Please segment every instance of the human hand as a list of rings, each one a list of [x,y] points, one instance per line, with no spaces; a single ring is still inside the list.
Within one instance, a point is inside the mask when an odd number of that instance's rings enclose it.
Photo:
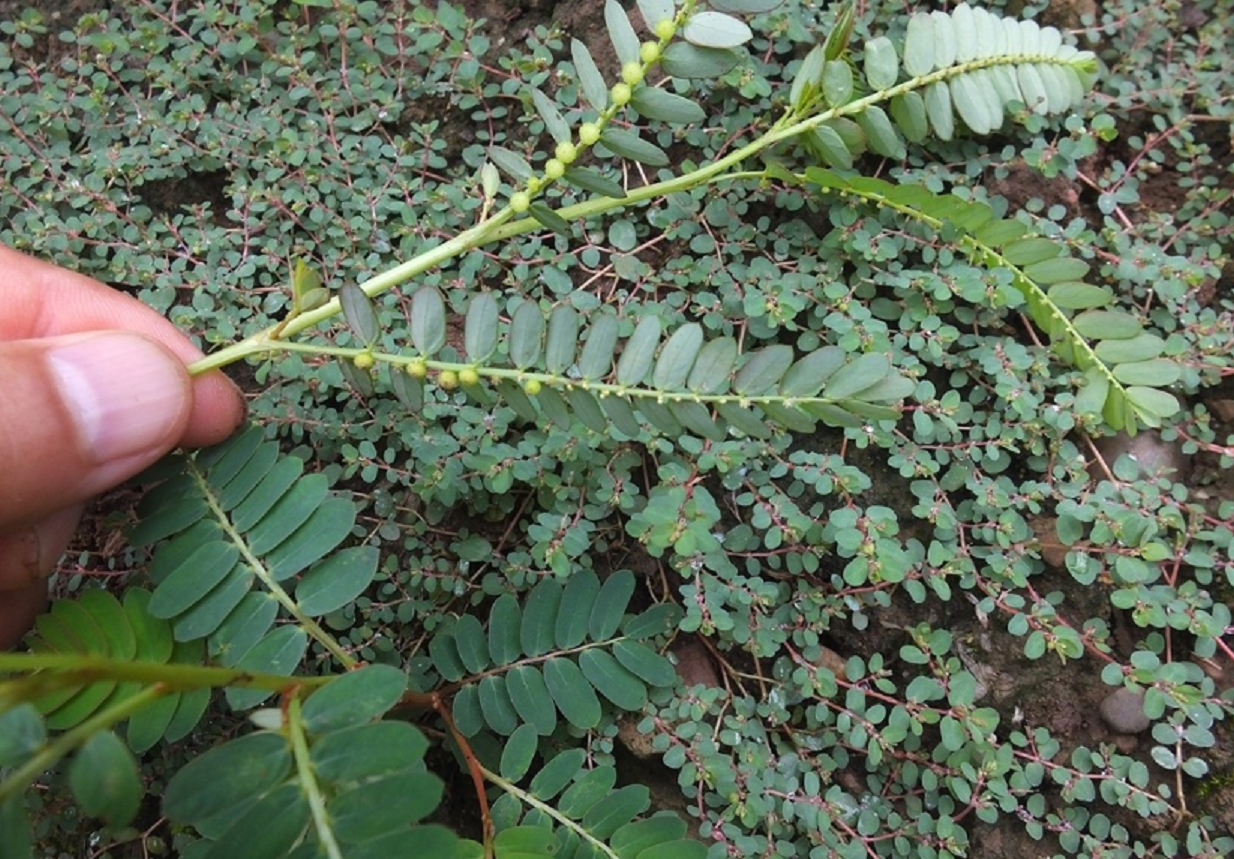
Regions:
[[[67,545],[87,499],[141,471],[176,446],[204,446],[224,440],[244,420],[244,402],[235,386],[218,371],[191,380],[184,365],[203,356],[169,321],[136,300],[87,277],[26,256],[0,245],[0,649],[14,645],[46,603],[46,579]]]

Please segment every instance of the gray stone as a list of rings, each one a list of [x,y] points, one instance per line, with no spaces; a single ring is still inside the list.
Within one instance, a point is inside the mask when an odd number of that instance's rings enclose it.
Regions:
[[[1113,731],[1124,734],[1135,734],[1146,730],[1151,722],[1144,712],[1144,693],[1123,687],[1109,694],[1101,703],[1099,708],[1102,718]]]

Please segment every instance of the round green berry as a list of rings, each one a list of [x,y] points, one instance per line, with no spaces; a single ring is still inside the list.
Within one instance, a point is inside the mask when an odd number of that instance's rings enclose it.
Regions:
[[[557,160],[566,165],[573,163],[576,159],[578,154],[577,147],[569,140],[558,143],[555,149],[554,154]]]
[[[660,46],[654,42],[645,42],[640,45],[639,56],[644,64],[650,65],[656,62],[659,58],[661,54]]]
[[[644,69],[640,63],[631,61],[623,64],[621,71],[621,78],[624,83],[632,87],[642,81],[644,74]]]
[[[424,379],[427,375],[427,363],[422,359],[416,359],[407,365],[406,372],[412,377],[416,379]]]
[[[672,18],[666,18],[657,22],[654,28],[654,32],[657,37],[662,40],[670,39],[675,34],[676,28]]]
[[[527,394],[531,396],[535,396],[541,391],[542,387],[541,382],[536,379],[528,379],[524,384],[524,389]]]
[[[438,383],[440,387],[448,391],[453,390],[458,386],[459,380],[459,376],[455,371],[449,370],[442,370],[438,375]]]
[[[559,179],[564,175],[565,169],[565,165],[559,159],[553,158],[546,162],[544,173],[547,178],[553,180]]]
[[[458,372],[458,381],[464,386],[473,386],[479,384],[479,373],[474,369],[470,368],[466,368]]]
[[[631,87],[625,83],[618,83],[613,86],[611,90],[611,97],[615,105],[619,107],[625,106],[630,100],[632,93]]]
[[[355,367],[361,370],[370,370],[375,364],[374,356],[370,353],[365,352],[355,356],[353,360]]]
[[[600,138],[600,127],[594,123],[584,123],[579,129],[579,139],[581,143],[587,146],[594,145]]]
[[[511,195],[509,205],[512,211],[518,214],[526,212],[530,205],[530,196],[527,192],[519,191]]]

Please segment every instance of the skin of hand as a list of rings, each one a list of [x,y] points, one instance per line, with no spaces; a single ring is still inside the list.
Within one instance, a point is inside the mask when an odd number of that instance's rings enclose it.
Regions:
[[[88,499],[136,474],[177,446],[196,447],[221,442],[244,422],[245,404],[237,388],[219,371],[191,379],[184,366],[203,356],[173,325],[149,307],[90,278],[32,258],[0,245],[0,648],[15,645],[47,602],[46,579],[63,553]]]

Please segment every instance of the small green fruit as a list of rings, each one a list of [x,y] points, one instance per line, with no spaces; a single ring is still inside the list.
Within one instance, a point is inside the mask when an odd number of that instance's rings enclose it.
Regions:
[[[555,180],[560,178],[564,175],[565,169],[565,165],[558,159],[554,158],[545,163],[545,175],[548,179]]]
[[[645,42],[640,45],[639,56],[644,64],[650,65],[656,62],[659,58],[661,53],[660,46],[654,42]]]
[[[675,34],[676,28],[673,19],[669,18],[665,18],[657,22],[654,28],[654,32],[657,37],[662,40],[668,40]]]
[[[407,365],[406,371],[412,378],[419,379],[424,379],[427,375],[427,363],[422,359],[416,359]]]
[[[353,362],[356,367],[361,370],[370,370],[375,364],[375,360],[373,354],[365,352],[354,357]]]
[[[466,368],[458,372],[458,381],[464,386],[473,386],[479,384],[479,373],[474,369],[470,368]]]
[[[579,129],[579,138],[580,142],[587,146],[593,145],[600,139],[600,129],[595,123],[584,123]]]
[[[438,375],[438,383],[440,387],[448,391],[453,390],[459,385],[459,375],[455,371],[449,370],[442,370]]]
[[[616,106],[621,107],[629,103],[632,93],[631,87],[625,83],[618,83],[613,86],[610,93],[613,101]]]
[[[511,194],[509,205],[512,211],[517,214],[521,214],[526,212],[530,205],[530,196],[527,192],[521,191]]]
[[[524,389],[527,394],[531,396],[537,395],[541,391],[542,386],[539,380],[533,379],[528,379],[524,384]]]
[[[644,70],[642,64],[635,62],[627,62],[622,66],[621,73],[622,81],[629,86],[633,87],[643,80],[644,74]]]
[[[569,165],[575,161],[577,157],[577,148],[571,141],[563,141],[557,144],[554,153],[556,159],[565,165]]]

